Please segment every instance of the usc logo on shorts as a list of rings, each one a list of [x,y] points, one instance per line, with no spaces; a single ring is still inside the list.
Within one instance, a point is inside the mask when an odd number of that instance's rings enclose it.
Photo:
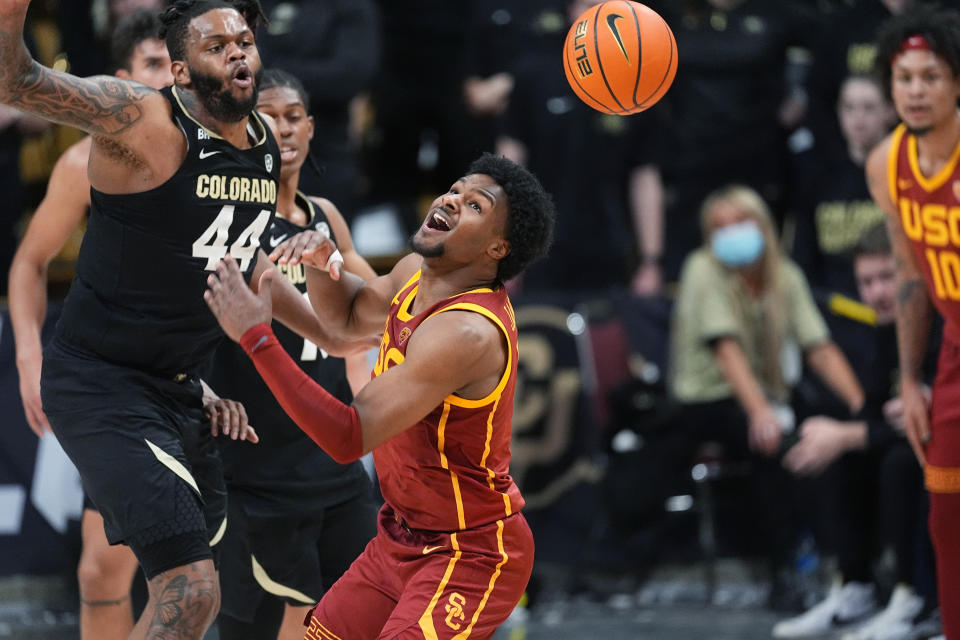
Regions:
[[[465,603],[465,598],[460,594],[455,592],[451,594],[445,607],[447,614],[445,621],[447,626],[454,630],[459,630],[463,621],[465,620],[465,615],[463,611],[463,606]]]

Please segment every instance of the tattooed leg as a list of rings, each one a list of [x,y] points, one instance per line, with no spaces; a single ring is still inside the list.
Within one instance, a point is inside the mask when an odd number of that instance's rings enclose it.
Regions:
[[[200,640],[215,618],[220,606],[220,594],[218,577],[211,559],[198,561],[160,574],[149,581],[149,600],[131,635],[129,640]]]

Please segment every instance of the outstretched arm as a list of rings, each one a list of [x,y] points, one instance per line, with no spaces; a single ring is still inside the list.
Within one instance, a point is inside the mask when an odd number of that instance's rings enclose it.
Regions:
[[[155,187],[167,179],[180,163],[185,143],[181,132],[171,120],[169,106],[161,94],[144,85],[110,76],[82,78],[49,69],[32,59],[23,41],[23,28],[29,0],[0,0],[0,102],[46,120],[77,128],[94,135],[90,175],[94,186],[112,193],[121,193]],[[156,148],[170,149],[175,153],[155,154]],[[131,171],[131,166],[141,167],[141,171]]]
[[[923,277],[901,223],[897,207],[892,199],[889,188],[886,164],[891,142],[889,137],[869,155],[867,162],[867,179],[873,200],[887,213],[887,226],[895,258],[897,286],[896,319],[904,427],[911,445],[921,465],[925,464],[924,447],[930,436],[929,415],[929,404],[923,392],[922,368],[932,316],[931,300]]]
[[[90,140],[85,139],[68,149],[56,163],[50,178],[46,195],[36,210],[13,260],[9,274],[9,308],[14,334],[21,396],[28,424],[39,437],[51,429],[42,408],[40,394],[40,377],[42,358],[41,333],[47,306],[47,267],[82,220],[89,204],[89,184],[86,177],[86,166]]]
[[[271,290],[271,304],[273,316],[293,331],[321,347],[331,355],[344,356],[354,353],[361,349],[375,347],[378,342],[376,338],[371,336],[366,339],[348,339],[332,331],[322,323],[307,300],[286,278],[282,276],[263,251],[259,251],[258,260],[251,277],[250,288],[257,293],[263,276],[267,272],[273,272],[273,279]],[[226,269],[222,261],[217,273],[221,273]],[[228,262],[237,266],[231,257]]]
[[[401,259],[387,275],[375,278],[365,279],[345,268],[345,259],[331,240],[317,231],[305,231],[289,239],[274,249],[269,258],[281,264],[304,264],[310,301],[325,330],[340,339],[348,342],[379,341],[391,300],[411,277],[415,274],[421,263],[420,255],[411,254]]]
[[[345,405],[328,393],[300,369],[279,343],[269,326],[272,271],[264,277],[258,294],[254,294],[243,282],[235,264],[210,276],[205,299],[227,334],[240,343],[283,408],[300,427],[338,462],[345,463],[358,458],[421,420],[453,393],[467,399],[482,399],[494,390],[503,374],[507,360],[505,344],[497,328],[479,314],[461,311],[449,311],[427,319],[410,338],[404,362],[394,365],[372,380],[358,393],[352,405]]]

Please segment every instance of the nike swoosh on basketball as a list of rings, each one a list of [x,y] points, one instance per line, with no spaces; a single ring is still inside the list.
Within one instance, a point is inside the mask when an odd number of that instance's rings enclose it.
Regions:
[[[199,154],[199,158],[202,160],[217,154],[222,152],[217,150],[208,152],[203,148]]]
[[[630,63],[629,55],[626,50],[621,36],[617,27],[616,22],[619,19],[623,19],[623,16],[616,14],[611,14],[606,17],[607,24],[619,47],[626,59],[628,64]]]
[[[278,237],[269,237],[269,243],[271,247],[275,247],[279,245],[283,240],[287,238],[287,234],[284,234]]]
[[[444,546],[442,545],[439,545],[435,546],[426,546],[423,548],[422,555],[426,555],[433,552],[434,551],[444,548]]]

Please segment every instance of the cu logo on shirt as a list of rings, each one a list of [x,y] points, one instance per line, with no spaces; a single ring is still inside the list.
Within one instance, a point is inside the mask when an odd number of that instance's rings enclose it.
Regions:
[[[446,625],[454,630],[459,630],[463,621],[465,620],[465,615],[463,611],[463,606],[465,603],[465,599],[461,594],[454,592],[449,596],[449,603],[444,606],[447,613],[445,620]]]

